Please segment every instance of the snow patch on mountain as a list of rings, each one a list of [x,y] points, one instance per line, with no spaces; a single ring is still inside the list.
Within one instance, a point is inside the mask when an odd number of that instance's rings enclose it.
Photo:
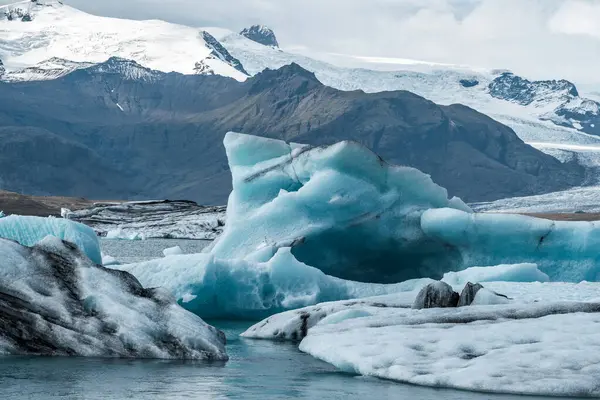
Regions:
[[[83,63],[102,63],[113,56],[133,60],[147,68],[166,72],[195,73],[196,63],[203,62],[210,68],[211,73],[231,77],[241,81],[246,79],[246,75],[219,57],[213,55],[214,47],[207,44],[198,29],[157,20],[137,21],[96,16],[85,13],[56,1],[45,2],[37,1],[5,7],[0,12],[16,14],[30,13],[32,19],[26,23],[17,23],[14,18],[0,18],[0,53],[6,68],[10,72],[35,67],[49,59],[55,58]],[[42,74],[38,79],[50,79]]]
[[[79,69],[88,68],[94,65],[93,63],[81,62],[76,62],[56,57],[52,57],[33,66],[20,69],[8,73],[3,77],[3,81],[14,82],[31,81],[57,79]]]

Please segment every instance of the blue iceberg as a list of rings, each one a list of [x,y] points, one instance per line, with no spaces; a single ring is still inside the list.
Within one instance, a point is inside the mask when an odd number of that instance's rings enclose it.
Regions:
[[[39,242],[47,236],[53,236],[72,243],[76,245],[81,250],[96,264],[102,264],[102,259],[99,241],[94,231],[89,227],[85,225],[64,219],[50,217],[46,218],[27,216],[23,216],[11,215],[6,217],[0,218],[0,238],[8,239],[15,241],[24,246],[32,246]]]
[[[375,154],[358,143],[346,141],[329,146],[313,147],[229,132],[224,141],[233,177],[233,189],[228,202],[226,228],[211,249],[211,254],[222,259],[250,258],[267,262],[281,247],[291,247],[293,256],[299,261],[339,278],[365,282],[390,283],[428,276],[440,276],[460,263],[460,254],[440,241],[432,240],[423,234],[420,225],[421,213],[432,208],[453,208],[467,212],[471,211],[459,198],[448,199],[447,191],[433,182],[429,176],[413,168],[390,165]]]

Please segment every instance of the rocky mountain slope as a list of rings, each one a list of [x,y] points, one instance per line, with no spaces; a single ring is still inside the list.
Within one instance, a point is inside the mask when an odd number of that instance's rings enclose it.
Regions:
[[[235,131],[316,145],[351,139],[364,144],[392,163],[414,166],[432,175],[434,181],[467,201],[481,201],[557,190],[580,184],[583,179],[583,170],[574,163],[563,163],[527,145],[509,128],[480,113],[462,105],[440,106],[417,95],[403,91],[368,93],[361,91],[340,91],[324,85],[312,73],[295,64],[262,72],[242,83],[227,77],[169,74],[145,68],[133,61],[113,58],[107,62],[73,72],[58,79],[33,82],[0,83],[0,155],[0,178],[5,189],[35,194],[55,194],[114,199],[187,198],[206,204],[224,204],[231,186],[222,140],[226,132]],[[27,160],[29,168],[22,169],[23,160]]]

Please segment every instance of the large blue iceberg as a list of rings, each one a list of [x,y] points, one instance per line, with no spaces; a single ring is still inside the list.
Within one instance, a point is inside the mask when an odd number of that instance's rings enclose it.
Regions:
[[[12,215],[0,219],[0,238],[8,239],[15,241],[24,246],[32,246],[39,242],[47,236],[53,236],[72,243],[76,245],[80,249],[96,264],[102,264],[102,259],[99,241],[94,231],[89,227],[85,225],[64,219],[51,217],[45,218],[29,216],[22,216]]]
[[[170,290],[184,307],[203,317],[260,318],[278,312],[323,302],[386,294],[413,290],[452,271],[461,271],[471,267],[519,263],[498,275],[499,267],[492,275],[505,280],[558,280],[575,282],[599,279],[596,250],[600,244],[600,230],[594,223],[558,223],[522,216],[474,214],[459,198],[448,198],[447,191],[417,169],[390,165],[364,147],[354,142],[342,142],[329,146],[313,147],[228,132],[224,141],[233,177],[233,191],[230,195],[224,232],[204,254],[171,256],[143,263],[115,267],[132,272],[146,287],[162,286]],[[477,269],[462,275],[489,276]]]
[[[260,261],[268,261],[281,247],[291,247],[294,258],[329,275],[356,281],[384,283],[397,282],[427,276],[441,276],[458,265],[460,253],[438,240],[432,240],[423,234],[419,223],[422,213],[428,209],[448,207],[469,212],[469,208],[458,198],[448,199],[447,191],[434,183],[429,176],[413,168],[390,165],[358,143],[346,141],[329,146],[312,147],[229,132],[224,141],[233,179],[233,190],[229,198],[225,231],[213,246],[211,253],[217,258],[256,258]]]

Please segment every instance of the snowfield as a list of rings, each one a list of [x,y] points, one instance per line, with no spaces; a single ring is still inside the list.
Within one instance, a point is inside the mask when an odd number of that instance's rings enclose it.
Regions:
[[[219,58],[211,55],[212,50],[203,39],[200,29],[155,20],[139,21],[102,17],[88,14],[54,0],[39,3],[25,2],[11,6],[29,12],[32,16],[32,21],[0,19],[0,58],[3,62],[7,72],[7,79],[12,80],[40,79],[36,71],[28,68],[37,67],[40,62],[44,70],[53,68],[45,67],[50,59],[58,59],[67,64],[66,70],[71,70],[84,67],[86,63],[101,63],[112,57],[118,57],[133,60],[149,68],[166,72],[174,71],[186,74],[195,74],[196,63],[202,63],[206,68],[205,72],[232,77],[238,80],[245,80],[247,76]],[[58,77],[55,72],[49,77]],[[72,62],[85,64],[76,66]]]

